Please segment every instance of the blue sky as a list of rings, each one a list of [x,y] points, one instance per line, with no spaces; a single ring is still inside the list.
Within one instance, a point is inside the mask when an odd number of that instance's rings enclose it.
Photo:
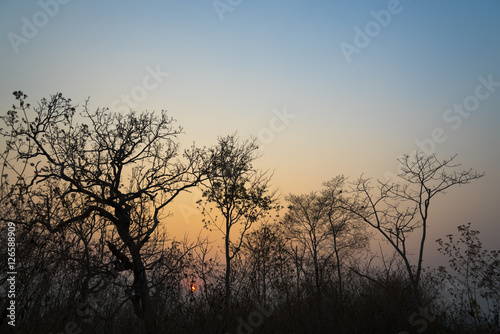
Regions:
[[[418,148],[415,141],[428,140],[436,127],[447,137],[432,150],[442,158],[458,153],[458,162],[488,174],[485,178],[470,185],[453,190],[437,202],[431,240],[455,231],[455,226],[471,221],[493,245],[499,231],[500,145],[500,86],[493,92],[455,129],[442,118],[448,109],[474,95],[481,77],[500,83],[500,2],[493,0],[476,2],[451,0],[351,1],[220,0],[229,10],[219,15],[211,0],[135,1],[20,1],[7,0],[0,3],[0,99],[3,114],[13,102],[12,91],[22,90],[35,100],[60,92],[81,104],[90,95],[91,107],[126,106],[121,95],[146,91],[133,102],[137,110],[169,110],[186,132],[183,142],[210,146],[218,136],[238,131],[242,137],[250,135],[263,137],[274,126],[271,137],[266,137],[259,165],[266,169],[275,169],[274,183],[285,193],[300,193],[318,189],[322,182],[340,174],[356,178],[362,173],[376,178],[397,170],[397,157]],[[376,28],[369,43],[347,61],[339,45],[345,43],[355,46],[355,27],[366,33],[366,26]],[[384,27],[377,22],[372,12],[383,13],[389,8],[398,8]],[[144,90],[144,80],[153,71],[160,71],[159,81],[145,80],[153,89]],[[26,22],[39,25],[29,38],[23,37]],[[13,33],[28,41],[13,47]],[[278,114],[292,115],[283,123],[276,120]]]

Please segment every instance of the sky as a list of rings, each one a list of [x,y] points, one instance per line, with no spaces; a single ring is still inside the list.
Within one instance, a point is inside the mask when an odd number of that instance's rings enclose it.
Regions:
[[[184,129],[182,144],[213,145],[218,137],[237,132],[241,138],[256,137],[261,147],[257,167],[274,171],[273,184],[284,195],[305,193],[320,189],[323,182],[342,174],[353,180],[362,175],[382,179],[397,172],[397,158],[419,149],[444,159],[458,153],[457,161],[467,168],[487,173],[485,177],[470,184],[453,189],[433,203],[429,232],[430,250],[436,249],[434,239],[456,232],[456,226],[471,222],[480,232],[485,246],[497,248],[500,229],[499,197],[500,181],[500,3],[496,0],[473,1],[455,0],[348,1],[248,0],[95,1],[59,0],[24,1],[4,0],[0,4],[0,113],[5,114],[14,101],[12,91],[23,90],[32,102],[59,92],[81,104],[90,96],[90,108],[108,107],[118,112],[167,109]],[[198,217],[192,214],[194,195],[187,195],[178,203],[169,222],[173,233],[197,233],[201,226]]]

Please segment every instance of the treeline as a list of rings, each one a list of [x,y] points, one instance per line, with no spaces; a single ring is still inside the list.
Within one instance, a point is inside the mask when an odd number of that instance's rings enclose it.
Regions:
[[[1,332],[36,333],[442,333],[499,333],[500,265],[499,252],[483,250],[476,231],[466,224],[459,227],[460,236],[437,240],[440,252],[450,257],[449,266],[426,270],[423,255],[425,249],[431,202],[451,187],[468,183],[484,175],[471,170],[460,170],[453,157],[443,160],[420,153],[402,158],[399,179],[384,182],[361,178],[351,181],[340,175],[325,182],[320,190],[306,194],[291,194],[279,199],[269,174],[253,168],[259,147],[254,140],[240,140],[236,134],[218,138],[216,146],[181,150],[178,138],[183,131],[165,111],[121,114],[104,109],[90,110],[87,101],[80,107],[58,93],[31,106],[23,92],[14,92],[16,103],[2,118],[5,125],[0,131],[6,148],[1,154],[0,196],[1,200],[0,286],[2,315]],[[210,239],[173,240],[165,233],[169,212],[179,195],[196,188],[203,191],[199,206],[205,228],[213,232]],[[387,257],[371,253],[369,245],[374,236],[384,239],[394,252]],[[418,249],[409,249],[408,236],[419,239]],[[14,241],[14,268],[9,264]],[[219,251],[214,243],[224,245]]]

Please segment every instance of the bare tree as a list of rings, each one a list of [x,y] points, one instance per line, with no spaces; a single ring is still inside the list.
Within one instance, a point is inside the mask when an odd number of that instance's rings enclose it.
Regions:
[[[240,251],[246,233],[257,220],[269,214],[275,202],[275,192],[270,190],[270,176],[253,168],[253,161],[257,158],[256,153],[258,147],[255,140],[248,140],[240,143],[238,137],[234,134],[218,139],[218,145],[209,150],[208,159],[208,178],[204,185],[203,195],[205,199],[205,203],[199,202],[202,206],[202,211],[205,216],[204,222],[206,227],[214,227],[223,234],[226,266],[225,275],[225,304],[227,309],[231,299],[231,261]],[[222,220],[218,220],[216,216],[209,207],[210,204],[214,205],[217,213],[222,214]],[[241,228],[236,234],[232,234],[234,228],[240,224]]]
[[[282,227],[280,225],[267,222],[254,231],[246,235],[243,245],[245,260],[251,270],[250,272],[253,280],[258,300],[266,303],[269,295],[270,286],[274,280],[280,276],[278,272],[281,268],[284,255],[283,252],[286,242]]]
[[[429,220],[429,209],[431,201],[437,194],[443,194],[452,186],[466,184],[485,175],[472,170],[460,171],[455,171],[460,165],[452,163],[456,156],[441,161],[434,155],[428,156],[418,152],[413,156],[405,155],[400,161],[402,168],[399,177],[400,183],[387,181],[383,182],[379,181],[376,187],[371,186],[370,179],[361,178],[354,182],[350,200],[343,203],[343,208],[354,214],[379,232],[386,241],[393,247],[404,263],[416,302],[421,303],[419,287],[422,273],[423,256]],[[412,267],[407,241],[408,234],[420,229],[420,240],[416,264]]]
[[[346,185],[346,178],[342,175],[323,183],[324,188],[322,191],[322,195],[325,199],[327,203],[326,217],[330,235],[332,239],[333,245],[332,245],[336,260],[336,266],[338,281],[338,290],[340,298],[342,298],[343,290],[342,269],[343,257],[352,256],[356,250],[363,248],[367,245],[369,236],[363,223],[356,215],[349,211],[342,208],[342,203],[346,201],[346,197],[342,194]]]
[[[295,268],[295,281],[297,300],[299,301],[301,300],[302,292],[301,286],[302,286],[301,282],[301,278],[303,274],[305,274],[304,266],[306,254],[306,250],[303,246],[299,248],[297,244],[291,238],[287,238],[288,242],[289,242],[288,247],[288,255],[293,264]]]
[[[112,225],[117,233],[121,244],[117,244],[114,240],[108,241],[109,249],[124,268],[133,271],[133,291],[130,295],[136,314],[150,328],[151,324],[150,295],[146,268],[141,252],[157,228],[167,206],[183,191],[198,184],[202,178],[201,151],[193,148],[184,152],[181,160],[178,156],[179,147],[176,140],[183,130],[174,126],[174,121],[164,110],[158,115],[151,112],[121,114],[113,113],[105,109],[89,110],[87,101],[77,115],[77,107],[60,93],[41,100],[35,108],[26,103],[26,95],[19,91],[14,93],[19,105],[13,107],[3,119],[9,130],[1,133],[7,138],[7,146],[15,155],[15,160],[29,164],[31,175],[24,173],[22,187],[18,188],[28,201],[31,212],[29,221],[18,221],[29,225],[40,224],[53,233],[64,233],[68,227],[96,215]],[[138,214],[138,203],[147,206],[148,214]],[[72,208],[72,215],[67,215],[68,208]],[[77,197],[79,205],[75,205]]]
[[[321,289],[321,278],[323,269],[328,256],[327,244],[329,237],[329,230],[325,219],[328,209],[328,204],[325,198],[314,192],[306,195],[289,195],[285,198],[289,204],[288,211],[285,215],[284,220],[288,236],[296,242],[300,244],[301,248],[305,249],[313,263],[314,281],[316,292],[320,297]]]
[[[284,219],[287,234],[307,252],[312,261],[314,273],[314,280],[317,294],[321,295],[323,273],[334,256],[336,260],[336,268],[339,286],[339,293],[342,294],[342,288],[341,259],[349,248],[352,254],[354,250],[364,247],[367,242],[367,234],[358,217],[346,210],[340,205],[347,200],[342,194],[345,181],[345,177],[339,176],[323,184],[324,188],[319,192],[314,192],[304,195],[289,195],[286,199],[290,205]]]

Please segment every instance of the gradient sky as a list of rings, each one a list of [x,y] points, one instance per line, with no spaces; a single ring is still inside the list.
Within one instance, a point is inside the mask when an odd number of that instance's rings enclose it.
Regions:
[[[382,178],[386,172],[397,173],[397,157],[418,148],[416,141],[428,139],[436,128],[442,129],[446,139],[431,150],[443,158],[455,154],[464,167],[486,172],[486,177],[469,185],[454,189],[434,203],[429,240],[433,248],[435,239],[456,231],[456,226],[470,222],[480,231],[485,245],[496,248],[500,227],[499,199],[500,181],[500,87],[495,87],[468,117],[446,122],[443,117],[453,105],[472,101],[481,78],[500,83],[500,2],[496,0],[474,1],[448,0],[359,1],[223,0],[215,2],[232,10],[218,13],[212,0],[132,1],[62,1],[55,7],[55,0],[25,1],[4,0],[0,4],[0,112],[5,113],[13,103],[12,91],[21,89],[34,101],[60,91],[80,104],[90,95],[91,107],[115,106],[124,109],[122,95],[140,91],[144,78],[156,69],[163,73],[157,82],[149,79],[147,94],[134,102],[137,110],[168,110],[185,129],[184,144],[212,145],[217,137],[238,131],[241,137],[254,136],[264,139],[258,167],[274,170],[274,184],[283,194],[308,192],[320,188],[322,182],[342,173],[354,179],[360,175]],[[196,222],[187,222],[177,214],[171,220],[172,230],[196,232],[200,225]],[[371,36],[369,45],[355,44],[356,28],[366,33],[367,27]],[[341,48],[342,42],[359,48],[348,62]],[[382,26],[376,21],[372,11],[381,15],[389,8],[395,10]],[[284,123],[275,118],[285,112],[290,115]],[[39,26],[35,33],[28,27],[36,22]],[[23,43],[11,42],[25,37]]]

